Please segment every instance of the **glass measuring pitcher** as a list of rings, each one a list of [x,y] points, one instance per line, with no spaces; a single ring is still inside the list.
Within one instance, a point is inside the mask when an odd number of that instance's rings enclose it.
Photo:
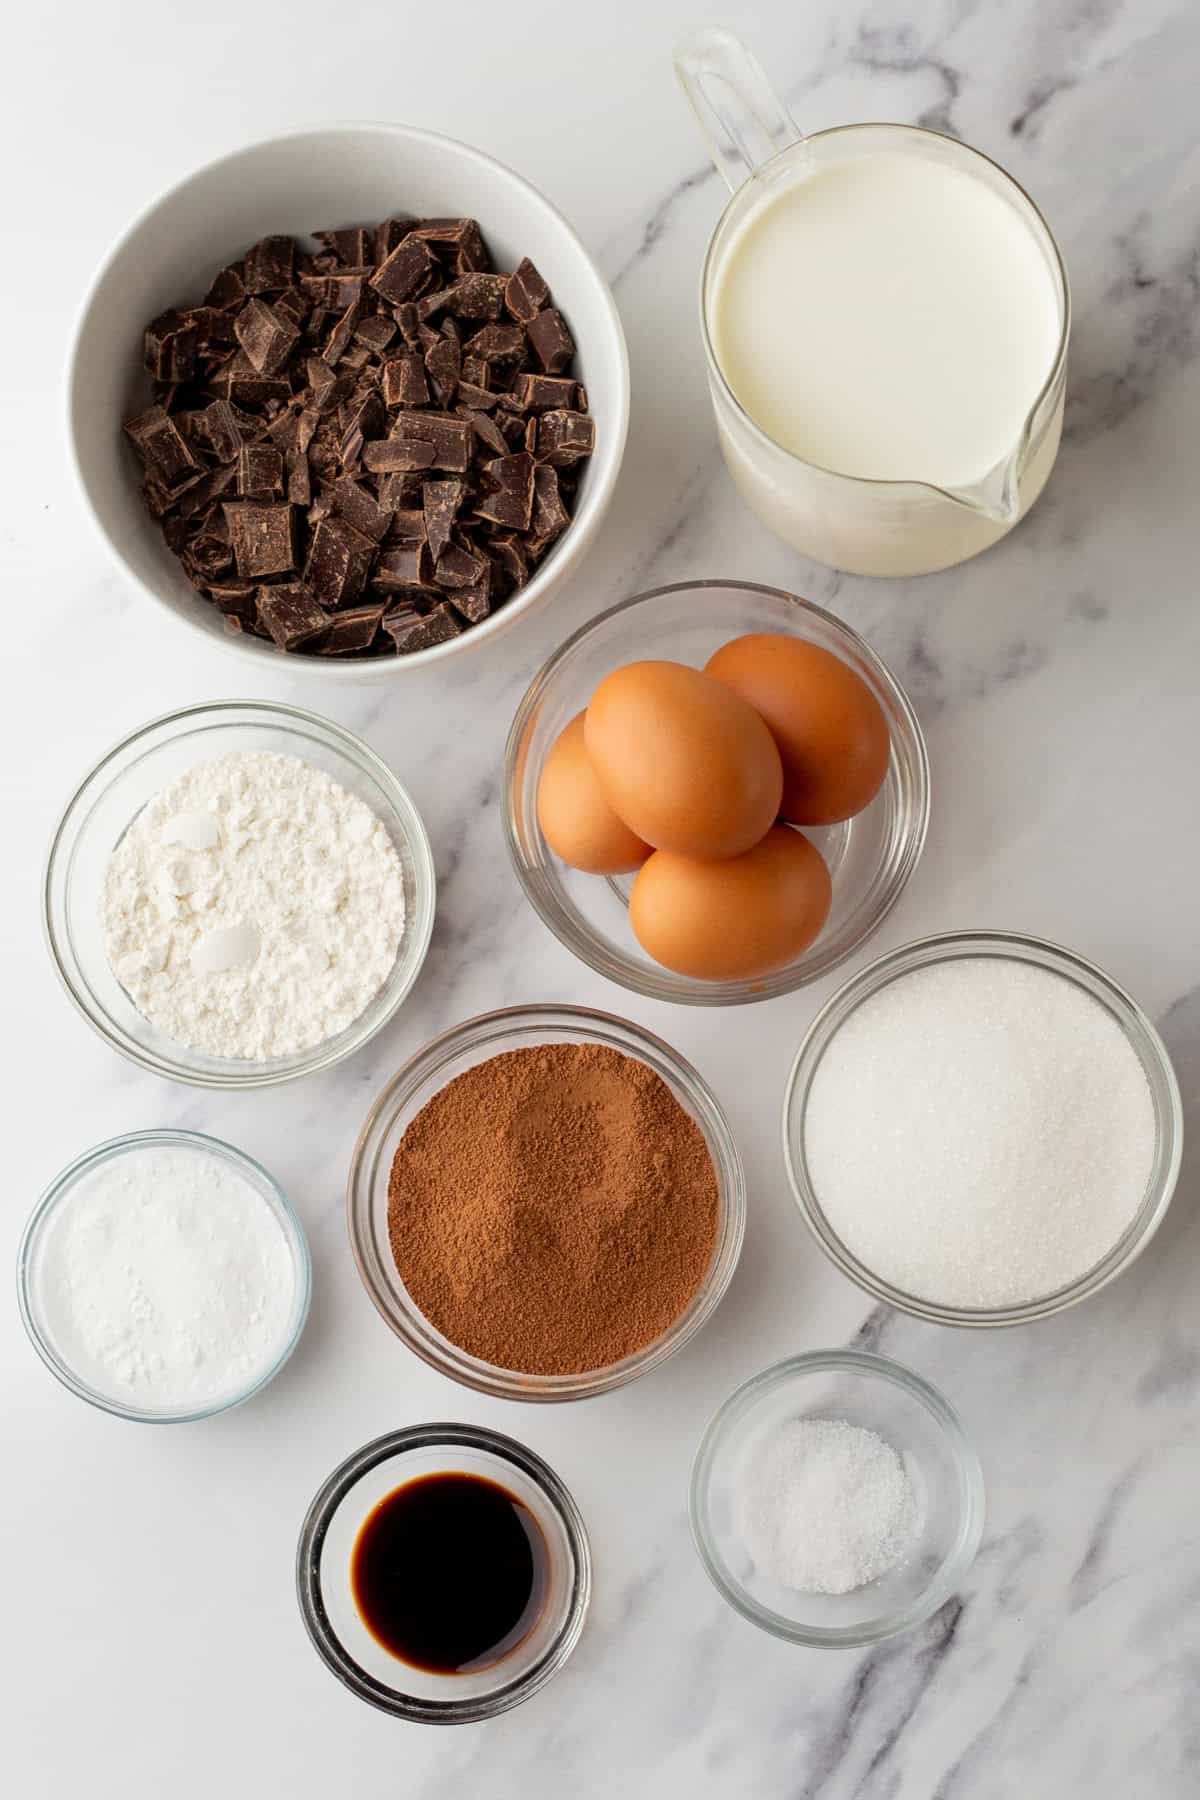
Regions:
[[[1006,534],[1038,498],[1054,464],[1061,433],[1070,311],[1067,277],[1052,233],[1026,192],[992,160],[940,132],[894,124],[853,124],[802,136],[749,51],[730,32],[710,29],[684,42],[676,56],[677,72],[731,195],[713,233],[701,281],[701,328],[718,433],[729,472],[747,504],[772,531],[813,560],[854,573],[899,577],[941,570],[974,556]],[[973,285],[982,305],[962,304]]]

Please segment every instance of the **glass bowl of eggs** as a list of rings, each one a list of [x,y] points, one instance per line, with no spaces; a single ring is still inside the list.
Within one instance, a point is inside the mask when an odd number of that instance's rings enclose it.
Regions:
[[[929,806],[928,760],[919,723],[902,688],[863,639],[828,611],[786,591],[752,583],[713,580],[665,586],[621,602],[572,635],[538,672],[517,709],[506,748],[504,817],[509,850],[523,890],[544,922],[582,961],[624,987],[657,999],[690,1004],[738,1004],[785,994],[827,974],[860,948],[894,905],[917,864],[925,839]]]

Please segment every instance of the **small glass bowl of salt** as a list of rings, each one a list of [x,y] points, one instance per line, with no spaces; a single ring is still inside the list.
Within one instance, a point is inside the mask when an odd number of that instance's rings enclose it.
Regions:
[[[719,1409],[704,1434],[693,1466],[690,1501],[692,1533],[702,1564],[723,1598],[746,1619],[777,1636],[810,1647],[849,1648],[873,1644],[920,1625],[950,1599],[974,1560],[984,1524],[984,1488],[980,1465],[955,1411],[940,1393],[909,1369],[864,1351],[832,1350],[795,1356],[764,1370],[736,1390]]]

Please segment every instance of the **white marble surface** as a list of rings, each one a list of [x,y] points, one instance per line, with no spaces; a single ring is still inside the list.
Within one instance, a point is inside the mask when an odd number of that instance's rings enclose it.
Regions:
[[[776,581],[831,604],[865,632],[907,684],[928,732],[936,804],[925,860],[873,951],[938,928],[1000,924],[1063,939],[1110,968],[1163,1024],[1191,1107],[1200,1084],[1196,435],[1200,404],[1200,203],[1195,121],[1200,15],[1186,0],[751,1],[735,11],[806,126],[881,116],[948,127],[1005,161],[1037,194],[1061,237],[1076,295],[1068,437],[1046,499],[1010,542],[965,569],[907,584],[837,578],[773,544],[734,498],[716,454],[693,318],[698,263],[721,199],[669,71],[671,42],[705,17],[682,0],[644,6],[280,4],[45,4],[16,12],[7,27],[3,505],[5,817],[6,1262],[38,1190],[81,1147],[128,1128],[179,1122],[229,1137],[271,1165],[292,1193],[312,1236],[317,1295],[303,1347],[273,1390],[229,1417],[177,1431],[124,1426],[79,1404],[49,1378],[26,1343],[10,1299],[1,1317],[4,1789],[22,1800],[351,1794],[597,1800],[612,1793],[767,1800],[952,1800],[1087,1795],[1166,1800],[1199,1792],[1200,1575],[1195,1152],[1164,1231],[1136,1270],[1090,1305],[1038,1328],[1006,1334],[951,1335],[871,1308],[818,1257],[787,1198],[777,1142],[782,1080],[797,1040],[830,986],[743,1011],[671,1010],[592,979],[537,923],[505,865],[496,798],[502,734],[527,677],[567,630],[608,600],[661,580],[725,573]],[[248,135],[300,119],[390,117],[468,135],[540,184],[576,223],[614,281],[633,356],[634,417],[625,471],[604,537],[565,599],[454,676],[356,694],[279,669],[261,690],[311,704],[363,732],[409,783],[432,832],[443,889],[435,944],[418,989],[384,1038],[335,1074],[264,1096],[207,1096],[136,1072],[89,1035],[56,986],[38,936],[38,878],[45,839],[68,788],[106,745],[153,712],[246,689],[238,662],[184,641],[111,570],[62,474],[60,370],[83,282],[119,227],[162,184]],[[482,1401],[434,1376],[393,1341],[361,1292],[346,1248],[342,1190],[348,1151],[369,1099],[399,1061],[440,1028],[481,1009],[534,998],[600,1003],[652,1026],[696,1061],[730,1112],[748,1167],[751,1211],[744,1258],[721,1312],[687,1353],[643,1384],[575,1408],[539,1409]],[[574,1662],[542,1696],[499,1722],[445,1733],[394,1723],[345,1694],[308,1649],[291,1592],[295,1532],[308,1497],[337,1459],[382,1429],[439,1416],[495,1423],[547,1455],[574,1489],[594,1535],[596,1602]],[[923,1631],[868,1655],[804,1653],[760,1635],[724,1608],[695,1561],[684,1518],[688,1462],[703,1421],[737,1381],[787,1351],[853,1341],[881,1346],[947,1388],[980,1448],[990,1493],[986,1542],[963,1592]],[[452,53],[471,116],[449,111],[431,75]]]

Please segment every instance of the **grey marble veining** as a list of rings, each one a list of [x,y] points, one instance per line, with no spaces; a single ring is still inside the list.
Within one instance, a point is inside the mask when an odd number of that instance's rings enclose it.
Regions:
[[[304,1214],[317,1273],[313,1314],[298,1355],[269,1393],[239,1412],[180,1432],[124,1427],[77,1404],[40,1369],[9,1303],[0,1314],[6,1476],[0,1508],[7,1628],[0,1641],[7,1789],[27,1800],[363,1795],[798,1800],[1178,1800],[1200,1793],[1199,1228],[1200,969],[1195,449],[1200,421],[1200,166],[1196,122],[1200,12],[1186,0],[815,0],[803,9],[760,0],[731,9],[805,129],[882,116],[953,131],[1002,160],[1044,206],[1069,263],[1075,309],[1066,440],[1046,497],[1008,543],[966,567],[914,582],[871,582],[813,567],[767,537],[733,495],[715,447],[695,319],[698,266],[722,196],[670,74],[672,43],[706,19],[683,0],[585,10],[532,0],[515,15],[470,0],[454,9],[457,111],[429,77],[447,51],[445,13],[297,0],[288,13],[216,0],[204,17],[135,0],[105,11],[55,0],[10,22],[7,62],[20,76],[5,112],[7,406],[0,554],[5,580],[5,968],[10,1256],[37,1190],[85,1144],[143,1124],[186,1124],[235,1140],[274,1168]],[[441,886],[435,939],[422,979],[397,1020],[363,1053],[326,1077],[261,1096],[213,1096],[159,1082],[114,1058],[68,1009],[38,942],[38,879],[45,839],[67,791],[102,748],[155,711],[246,690],[246,672],[219,650],[188,645],[110,570],[65,476],[58,389],[64,349],[86,276],[126,221],[160,186],[248,134],[316,116],[391,117],[468,136],[528,174],[571,217],[613,280],[630,342],[635,408],[622,484],[600,540],[570,592],[483,657],[435,681],[353,692],[279,667],[260,685],[357,728],[400,770],[430,826]],[[748,1010],[709,1012],[644,1002],[594,978],[542,929],[507,870],[499,822],[499,755],[515,704],[541,659],[589,613],[637,587],[702,575],[741,575],[806,592],[862,629],[909,688],[930,741],[935,809],[926,857],[871,952],[938,928],[1000,924],[1061,939],[1106,965],[1158,1019],[1178,1067],[1192,1137],[1172,1213],[1140,1264],[1086,1307],[1021,1332],[954,1335],[874,1307],[824,1264],[795,1217],[777,1150],[782,1083],[803,1028],[836,983]],[[727,1108],[748,1168],[750,1217],[744,1256],[725,1304],[687,1352],[643,1383],[574,1409],[507,1406],[453,1388],[402,1352],[364,1299],[344,1241],[346,1159],[369,1102],[402,1057],[472,1011],[536,998],[602,1005],[659,1030],[702,1070]],[[499,1721],[450,1733],[399,1727],[343,1693],[309,1652],[291,1594],[293,1541],[306,1501],[338,1458],[379,1430],[430,1417],[470,1418],[512,1431],[550,1459],[575,1491],[594,1538],[596,1601],[576,1657],[536,1701]],[[980,1451],[989,1490],[986,1538],[963,1589],[923,1630],[866,1654],[801,1652],[754,1632],[708,1587],[686,1533],[687,1468],[707,1416],[738,1381],[785,1352],[854,1341],[909,1363],[951,1395]]]

